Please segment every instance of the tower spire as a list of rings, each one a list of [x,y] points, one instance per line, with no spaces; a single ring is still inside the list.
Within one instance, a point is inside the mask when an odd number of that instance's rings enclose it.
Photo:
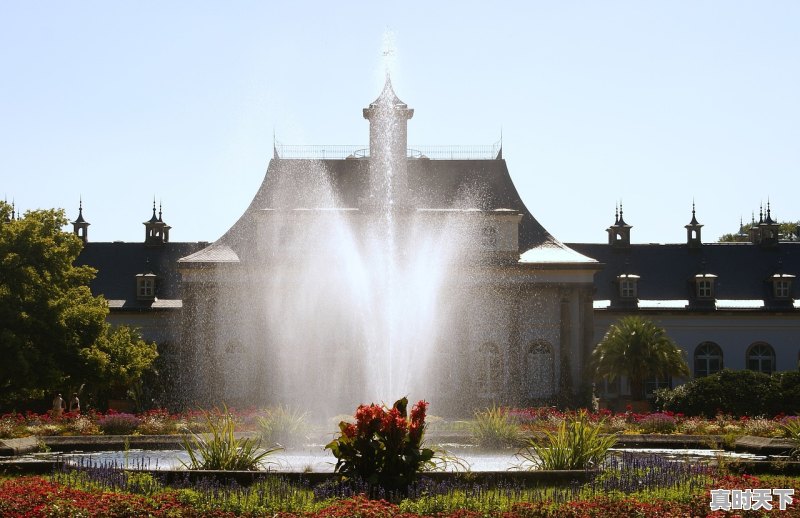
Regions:
[[[81,239],[85,245],[88,241],[88,227],[90,223],[84,219],[82,212],[82,196],[79,196],[79,214],[75,221],[71,222],[73,225],[73,233]]]

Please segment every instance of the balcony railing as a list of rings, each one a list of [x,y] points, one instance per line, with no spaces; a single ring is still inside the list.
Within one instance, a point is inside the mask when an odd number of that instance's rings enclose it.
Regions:
[[[407,157],[416,159],[453,160],[490,160],[497,159],[501,149],[501,142],[490,145],[427,145],[408,147],[407,152]],[[276,143],[275,148],[278,157],[282,159],[361,159],[369,157],[369,147],[362,145],[288,145]]]

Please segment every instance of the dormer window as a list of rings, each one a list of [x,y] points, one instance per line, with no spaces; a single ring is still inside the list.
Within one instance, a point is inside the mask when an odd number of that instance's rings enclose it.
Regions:
[[[139,274],[136,276],[137,288],[137,298],[140,300],[155,300],[155,292],[157,275],[151,273],[147,273],[145,274]]]
[[[788,299],[791,297],[792,283],[795,276],[787,274],[776,274],[772,276],[773,290],[773,294],[776,299]]]
[[[635,299],[638,295],[638,282],[640,278],[638,275],[627,274],[623,274],[617,277],[619,288],[619,294],[622,299]]]
[[[696,295],[698,299],[702,299],[706,300],[715,298],[715,280],[717,276],[712,274],[697,274],[695,278]]]

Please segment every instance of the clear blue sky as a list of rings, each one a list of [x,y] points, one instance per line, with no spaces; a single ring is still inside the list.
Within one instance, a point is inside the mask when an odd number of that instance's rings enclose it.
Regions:
[[[396,93],[417,112],[408,125],[411,144],[493,144],[503,134],[505,158],[521,196],[536,218],[561,241],[600,242],[613,221],[615,204],[622,200],[634,242],[683,242],[694,198],[706,242],[733,231],[768,199],[779,220],[800,220],[800,1],[708,1],[356,2],[1,1],[0,5],[0,193],[21,208],[64,207],[73,219],[81,195],[92,241],[142,240],[154,197],[161,200],[173,241],[215,240],[240,216],[259,186],[272,151],[273,132],[285,144],[367,144],[369,128],[360,111],[381,92],[387,33],[395,51],[390,66]]]

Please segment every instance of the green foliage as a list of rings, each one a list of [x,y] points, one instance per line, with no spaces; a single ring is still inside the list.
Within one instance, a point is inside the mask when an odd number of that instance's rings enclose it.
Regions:
[[[70,384],[79,385],[80,349],[91,346],[104,331],[107,306],[102,298],[92,296],[87,286],[95,273],[91,268],[74,266],[73,262],[80,252],[82,244],[78,237],[60,230],[68,222],[62,210],[45,210],[29,211],[22,217],[9,221],[10,206],[0,201],[0,320],[3,324],[0,334],[0,404],[5,406],[30,398],[41,398],[54,388]]]
[[[335,469],[345,480],[366,482],[373,489],[382,489],[388,494],[406,494],[408,488],[422,470],[433,465],[434,450],[421,447],[425,430],[425,416],[428,403],[423,400],[414,405],[409,418],[407,412],[408,399],[404,397],[394,403],[391,410],[375,404],[359,406],[355,415],[356,423],[340,422],[340,435],[326,446],[338,460]]]
[[[83,246],[79,237],[61,230],[68,222],[63,210],[35,210],[11,221],[9,205],[0,201],[0,323],[0,359],[0,407],[13,408],[24,405],[31,399],[48,399],[56,392],[92,381],[101,389],[112,386],[123,387],[139,378],[156,356],[155,344],[145,344],[134,330],[127,328],[111,329],[106,322],[108,307],[103,297],[93,297],[88,286],[96,271],[89,267],[73,265]]]
[[[516,454],[525,462],[523,466],[530,469],[559,470],[579,470],[597,466],[605,457],[608,450],[613,447],[617,440],[616,435],[602,435],[603,422],[592,423],[585,411],[581,410],[573,417],[562,421],[556,432],[544,431],[545,439],[542,443],[535,438],[526,439],[526,445]]]
[[[266,415],[258,418],[258,426],[263,440],[270,444],[278,444],[284,447],[300,446],[306,441],[310,428],[307,417],[308,413],[282,406],[278,406],[266,410]]]
[[[606,378],[611,381],[622,375],[630,380],[632,397],[637,400],[645,399],[644,384],[646,379],[658,376],[664,378],[671,376],[688,376],[690,372],[682,350],[667,336],[665,331],[646,318],[635,316],[626,316],[610,326],[604,337],[594,350],[590,360],[590,368],[595,374],[596,379]]]
[[[474,419],[470,426],[473,439],[480,447],[491,449],[517,447],[524,443],[524,437],[518,421],[505,408],[494,406],[481,411],[475,412]]]
[[[710,417],[720,413],[728,414],[739,417],[744,416],[775,415],[779,413],[793,414],[797,412],[800,405],[800,372],[782,372],[771,375],[748,370],[733,371],[726,369],[711,375],[691,380],[673,389],[662,389],[656,392],[654,403],[657,408],[692,416],[699,415]]]
[[[206,434],[192,433],[191,438],[187,435],[183,440],[183,446],[189,457],[189,462],[183,464],[186,468],[194,470],[215,470],[256,471],[260,469],[265,458],[281,448],[260,449],[260,440],[249,438],[235,438],[235,419],[226,409],[221,413],[204,412],[205,422],[210,433]]]
[[[794,417],[786,420],[781,426],[789,439],[794,443],[795,447],[792,453],[792,457],[800,457],[800,418]]]
[[[78,351],[86,366],[86,375],[91,381],[93,386],[102,396],[111,397],[122,397],[126,395],[126,391],[135,385],[151,367],[158,355],[156,343],[144,341],[138,331],[127,326],[114,327],[106,326],[103,333],[93,345]]]

